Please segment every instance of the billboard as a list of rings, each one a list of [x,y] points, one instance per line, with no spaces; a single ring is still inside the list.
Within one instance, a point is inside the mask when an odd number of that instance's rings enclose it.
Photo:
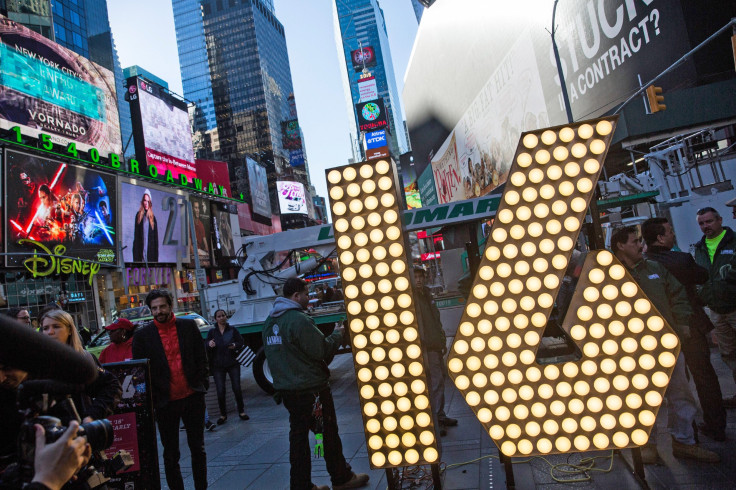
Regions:
[[[225,266],[229,264],[236,254],[234,244],[232,228],[230,220],[231,215],[227,208],[227,205],[219,204],[211,202],[212,236],[212,244],[216,265]]]
[[[264,220],[268,220],[270,223],[272,213],[271,204],[269,196],[266,168],[260,165],[253,159],[247,157],[247,166],[248,176],[251,198],[251,208],[254,215],[258,215]]]
[[[204,160],[196,159],[195,163],[197,178],[201,179],[204,182],[210,182],[225,189],[225,193],[224,196],[228,197],[232,195],[229,171],[229,167],[226,162],[209,160]]]
[[[195,197],[190,197],[192,209],[193,223],[196,239],[196,253],[198,254],[200,267],[208,267],[212,265],[211,256],[212,258],[212,248],[211,239],[212,235],[211,210],[211,202],[204,199]]]
[[[377,83],[375,77],[371,76],[370,77],[362,78],[357,82],[359,95],[359,101],[364,102],[374,100],[378,98],[378,94]]]
[[[388,145],[385,130],[379,130],[381,131],[370,132],[365,135],[365,149],[369,150],[379,148],[385,147]]]
[[[351,61],[355,72],[360,72],[364,68],[375,66],[377,62],[374,49],[370,46],[366,46],[351,52]]]
[[[359,128],[361,132],[366,131],[373,131],[388,127],[388,123],[385,105],[383,99],[381,98],[368,102],[362,102],[355,105],[356,110],[358,117]]]
[[[283,181],[276,181],[277,186],[278,200],[281,214],[302,214],[307,215],[308,211],[306,199],[305,189],[303,184],[297,182]]]
[[[291,150],[289,153],[289,160],[290,166],[295,167],[304,166],[305,164],[304,152],[302,148],[298,150]]]
[[[79,259],[115,265],[118,246],[116,228],[116,218],[117,206],[115,177],[95,170],[14,151],[7,150],[5,154],[6,186],[6,235],[7,266],[17,266],[27,262],[31,251]]]
[[[281,122],[282,129],[282,144],[284,149],[289,150],[300,150],[302,147],[302,142],[299,124],[297,119],[286,121]]]
[[[192,140],[191,128],[186,103],[174,97],[164,89],[137,77],[130,77],[127,82],[127,99],[131,104],[131,112],[135,129],[139,130],[139,136],[135,139],[136,153],[138,159],[156,167],[160,176],[170,171],[175,179],[182,174],[187,176],[188,180],[197,177]]]
[[[125,263],[166,263],[189,262],[186,208],[186,197],[143,185],[137,185],[129,183],[121,183],[121,202],[125,204],[121,213],[122,250]]]
[[[79,150],[88,151],[94,146],[103,157],[111,153],[121,153],[121,138],[114,77],[112,72],[61,46],[33,31],[0,16],[0,127],[6,129],[19,125],[23,134],[35,137],[42,133],[51,135],[52,141],[65,146],[73,142]]]

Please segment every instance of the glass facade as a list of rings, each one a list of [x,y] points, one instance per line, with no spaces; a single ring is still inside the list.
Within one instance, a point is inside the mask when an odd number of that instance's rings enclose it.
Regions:
[[[360,101],[357,82],[362,72],[354,70],[351,60],[352,51],[369,46],[373,48],[376,58],[376,65],[368,69],[376,79],[378,95],[383,98],[389,115],[390,134],[388,140],[390,153],[398,163],[400,155],[409,151],[408,139],[403,120],[401,106],[400,95],[397,89],[383,12],[377,0],[334,0],[333,8],[336,42],[343,50],[339,55],[345,93],[349,106],[348,110],[352,137],[357,157],[362,159],[363,153],[358,147],[359,134],[354,105]]]
[[[195,130],[201,128],[210,132],[216,131],[218,158],[229,163],[233,193],[250,195],[246,165],[246,155],[266,166],[272,206],[274,210],[278,209],[276,197],[276,180],[294,180],[309,185],[308,168],[304,162],[294,166],[294,150],[284,147],[281,124],[297,119],[290,68],[283,26],[275,16],[272,1],[254,0],[173,0],[177,38],[185,97],[198,105],[193,116]]]

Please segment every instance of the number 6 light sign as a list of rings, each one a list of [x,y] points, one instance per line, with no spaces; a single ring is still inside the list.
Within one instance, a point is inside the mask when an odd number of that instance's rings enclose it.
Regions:
[[[448,358],[449,375],[502,453],[508,457],[639,446],[646,444],[679,352],[679,343],[675,334],[618,260],[606,250],[589,253],[563,326],[582,350],[582,358],[575,362],[541,365],[536,362],[536,352],[571,255],[613,135],[616,118],[605,118],[526,133],[521,138],[479,270]]]

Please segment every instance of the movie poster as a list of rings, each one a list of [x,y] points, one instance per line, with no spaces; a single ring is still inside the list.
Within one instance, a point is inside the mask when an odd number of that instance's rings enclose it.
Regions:
[[[212,254],[212,246],[210,238],[212,230],[211,225],[211,215],[210,202],[200,198],[190,197],[190,200],[192,208],[193,222],[196,238],[196,249],[199,259],[199,267],[209,267],[213,264],[211,260]]]
[[[230,218],[230,214],[227,209],[227,205],[211,202],[213,250],[217,265],[223,267],[229,265],[236,253],[234,246],[233,233]]]
[[[23,133],[36,138],[41,133],[50,134],[52,142],[64,145],[75,142],[79,150],[87,151],[94,146],[103,157],[112,152],[120,154],[122,147],[114,76],[112,72],[65,48],[33,31],[0,16],[0,127],[7,129],[19,125]]]
[[[115,222],[116,204],[116,194],[115,177],[84,167],[73,165],[9,150],[6,153],[6,218],[8,266],[19,266],[31,251],[46,253],[45,249],[57,255],[114,265],[116,261],[117,239]]]
[[[166,263],[189,262],[188,246],[189,242],[187,231],[186,196],[162,191],[146,184],[140,185],[121,183],[121,191],[123,206],[121,213],[121,225],[123,252],[123,258],[126,263]]]

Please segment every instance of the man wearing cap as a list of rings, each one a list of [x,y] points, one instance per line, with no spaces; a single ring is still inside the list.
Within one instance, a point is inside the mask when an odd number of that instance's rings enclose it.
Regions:
[[[731,228],[723,226],[723,219],[717,210],[711,207],[705,207],[697,211],[697,222],[704,235],[695,246],[695,260],[697,264],[707,269],[709,274],[708,280],[699,289],[699,295],[708,308],[708,314],[714,326],[714,333],[722,358],[732,371],[733,377],[736,381],[736,234]],[[725,408],[736,408],[736,395],[722,400]],[[736,203],[733,200],[726,203],[733,207]]]
[[[99,356],[100,363],[122,362],[132,359],[132,345],[133,333],[135,329],[135,325],[125,318],[121,318],[113,323],[105,327],[112,343],[102,351]]]

